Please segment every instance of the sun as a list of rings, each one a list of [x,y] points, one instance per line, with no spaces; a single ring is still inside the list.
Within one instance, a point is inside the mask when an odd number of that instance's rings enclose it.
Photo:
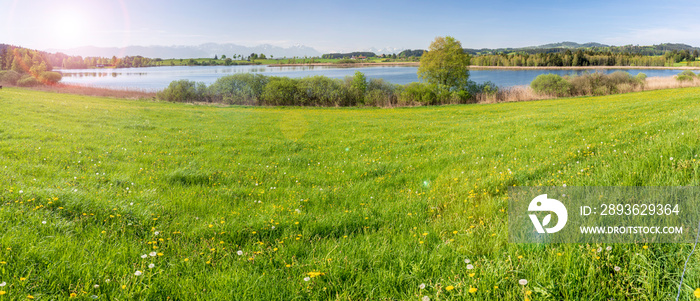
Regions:
[[[87,26],[89,26],[85,21],[85,17],[81,13],[73,11],[65,11],[57,13],[54,17],[51,27],[52,40],[57,44],[69,46],[67,45],[77,46],[85,43],[87,31]]]

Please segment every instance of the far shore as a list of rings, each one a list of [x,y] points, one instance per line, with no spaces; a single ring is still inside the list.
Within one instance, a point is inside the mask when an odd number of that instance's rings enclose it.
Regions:
[[[665,69],[674,70],[700,70],[700,67],[691,67],[647,66],[477,66],[473,65],[468,68],[475,70],[492,70],[496,69],[505,70],[585,70],[608,69],[656,69],[661,70]],[[331,63],[316,63],[294,64],[274,64],[266,65],[269,67],[316,67],[316,66],[345,68],[360,67],[393,66],[416,67],[420,66],[420,62],[381,62],[379,63],[345,63],[341,64]]]

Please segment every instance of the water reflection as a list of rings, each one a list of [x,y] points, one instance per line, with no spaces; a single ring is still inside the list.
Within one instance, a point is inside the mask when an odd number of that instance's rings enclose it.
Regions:
[[[128,72],[124,73],[120,72],[73,72],[65,70],[61,70],[63,78],[73,78],[96,77],[106,77],[108,76],[115,77],[123,75],[128,76],[148,76],[149,73],[145,72]]]
[[[315,76],[319,75],[334,78],[342,78],[354,75],[357,70],[363,73],[370,79],[380,78],[388,82],[398,84],[405,84],[419,81],[417,74],[417,67],[403,66],[357,67],[341,68],[334,66],[277,66],[273,67],[261,65],[238,65],[236,66],[172,66],[137,68],[121,69],[102,69],[60,70],[63,74],[63,82],[68,83],[113,88],[162,89],[168,86],[172,81],[185,79],[210,84],[216,81],[220,77],[232,74],[251,73],[261,74],[269,76],[282,76],[296,78]],[[528,85],[537,75],[551,73],[561,75],[572,75],[590,72],[597,72],[611,73],[617,71],[624,71],[634,75],[643,72],[649,77],[659,76],[666,77],[678,74],[682,70],[656,69],[612,69],[590,70],[543,70],[539,69],[515,70],[470,70],[470,79],[478,83],[490,81],[501,87]]]

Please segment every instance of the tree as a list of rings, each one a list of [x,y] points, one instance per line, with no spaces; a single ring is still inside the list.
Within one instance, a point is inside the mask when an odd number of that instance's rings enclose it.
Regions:
[[[218,60],[218,57],[215,53],[214,60]]]
[[[428,51],[421,56],[420,63],[418,70],[418,76],[429,83],[434,84],[455,91],[464,89],[468,86],[470,57],[464,51],[459,41],[452,37],[448,36],[446,37],[437,37],[431,44]]]
[[[221,56],[222,57],[220,58],[225,60],[226,59],[226,55],[225,54]]]

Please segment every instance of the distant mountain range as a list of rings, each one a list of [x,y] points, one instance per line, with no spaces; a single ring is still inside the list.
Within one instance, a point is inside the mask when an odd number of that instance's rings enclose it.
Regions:
[[[59,52],[71,55],[79,55],[85,57],[139,56],[164,59],[177,58],[204,58],[225,55],[229,57],[236,55],[248,56],[252,53],[263,54],[276,58],[309,57],[320,57],[323,53],[311,47],[300,45],[289,47],[282,47],[266,44],[251,47],[234,44],[226,44],[209,43],[195,46],[130,46],[122,48],[114,47],[96,47],[92,46],[67,49],[49,49],[48,52]],[[628,45],[624,46],[613,46],[592,42],[580,44],[566,41],[568,42],[553,43],[541,45],[516,48],[503,48],[491,49],[487,48],[477,49],[464,48],[466,52],[473,55],[522,52],[527,53],[535,53],[558,52],[567,49],[591,49],[600,51],[623,52],[637,53],[647,55],[657,55],[672,50],[680,51],[685,50],[693,51],[700,49],[689,45],[668,43],[649,46]],[[374,48],[360,49],[364,52],[372,52],[378,55],[398,53],[407,49],[392,47],[384,47],[382,48]],[[422,53],[421,49],[415,51]]]
[[[610,47],[610,45],[601,44],[601,43],[592,42],[581,44],[574,42],[569,42],[565,41],[565,42],[545,44],[544,45],[524,47],[523,48],[547,49],[550,48],[563,48],[576,49],[581,48],[602,47]]]
[[[311,57],[321,56],[322,53],[313,48],[301,45],[289,47],[282,47],[265,44],[251,47],[234,44],[224,44],[209,43],[196,46],[130,46],[122,48],[114,47],[97,47],[91,46],[67,49],[49,49],[48,52],[59,52],[71,55],[78,55],[86,57],[138,56],[167,59],[174,58],[204,58],[225,55],[229,57],[236,55],[248,56],[252,53],[262,53],[269,57],[271,55],[276,58],[290,57],[302,57],[306,56]]]

